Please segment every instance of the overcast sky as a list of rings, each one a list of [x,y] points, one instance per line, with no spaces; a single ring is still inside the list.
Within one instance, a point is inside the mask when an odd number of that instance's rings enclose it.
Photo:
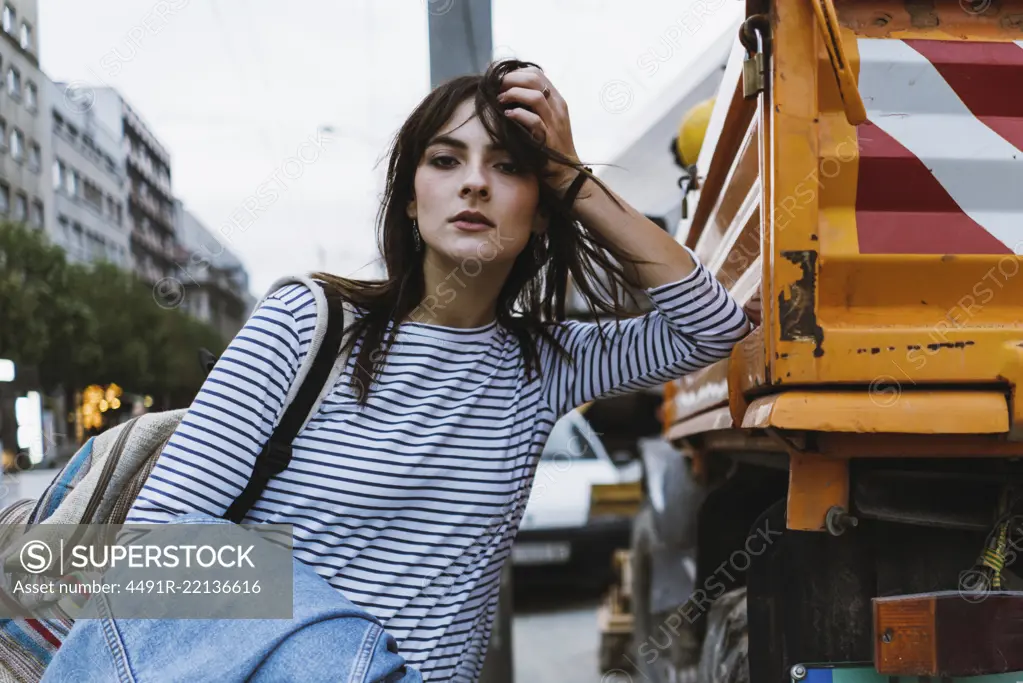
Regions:
[[[220,239],[247,264],[254,296],[259,297],[278,276],[322,268],[342,275],[374,276],[378,255],[373,224],[385,165],[386,144],[416,103],[429,91],[426,0],[96,0],[41,0],[39,35],[42,67],[53,80],[116,86],[171,152],[173,192],[212,230],[217,233],[267,181],[280,190],[258,218]],[[742,5],[736,0],[647,0],[492,0],[495,56],[515,56],[539,63],[569,102],[577,149],[586,162],[610,162],[643,109],[695,58],[715,33]],[[319,126],[332,126],[335,132],[313,147]],[[287,159],[298,154],[310,161],[281,168]],[[449,0],[428,0],[435,9]]]

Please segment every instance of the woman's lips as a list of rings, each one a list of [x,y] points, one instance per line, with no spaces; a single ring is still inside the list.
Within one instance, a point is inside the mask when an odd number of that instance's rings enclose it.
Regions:
[[[453,225],[459,229],[470,232],[476,232],[485,231],[495,227],[484,223],[465,220],[457,220],[453,221]]]

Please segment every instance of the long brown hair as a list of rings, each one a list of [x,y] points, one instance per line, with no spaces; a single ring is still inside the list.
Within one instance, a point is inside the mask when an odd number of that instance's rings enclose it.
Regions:
[[[539,179],[539,207],[551,217],[545,238],[533,235],[523,252],[517,257],[497,298],[497,323],[517,336],[528,376],[539,369],[538,337],[547,340],[558,354],[567,354],[548,329],[552,322],[564,320],[569,277],[594,316],[601,312],[613,315],[616,321],[628,316],[621,296],[635,286],[620,264],[638,262],[580,225],[551,186],[545,169],[551,159],[586,173],[606,193],[607,187],[583,168],[583,164],[549,148],[533,137],[524,127],[502,115],[506,106],[497,100],[503,77],[513,70],[534,64],[517,60],[504,60],[492,63],[485,74],[457,77],[438,86],[421,101],[398,131],[390,145],[385,190],[377,218],[378,239],[386,268],[386,279],[377,281],[355,280],[324,273],[314,274],[364,312],[353,325],[350,345],[363,338],[352,381],[360,402],[364,404],[384,357],[394,342],[399,324],[422,303],[425,293],[423,254],[415,249],[412,224],[405,211],[413,195],[415,174],[427,144],[466,99],[473,98],[476,114],[492,140],[505,148],[515,163]]]

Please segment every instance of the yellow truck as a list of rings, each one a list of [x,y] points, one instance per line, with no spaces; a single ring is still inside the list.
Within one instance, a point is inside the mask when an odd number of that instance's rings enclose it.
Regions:
[[[1009,682],[1023,680],[1023,589],[1016,557],[1023,545],[1023,278],[1023,0],[748,0],[717,88],[697,159],[680,152],[685,210],[676,232],[743,304],[759,304],[763,321],[725,361],[664,387],[662,435],[644,444],[645,493],[621,576],[601,614],[606,680],[848,683],[910,680]]]

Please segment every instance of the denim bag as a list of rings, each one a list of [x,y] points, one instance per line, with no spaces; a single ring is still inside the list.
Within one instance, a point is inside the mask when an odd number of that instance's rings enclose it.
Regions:
[[[52,659],[40,683],[198,683],[204,681],[223,683],[423,683],[420,673],[406,665],[394,638],[386,633],[379,620],[347,599],[307,565],[293,558],[293,619],[121,619],[110,616],[109,597],[99,592],[89,599],[100,618],[79,618]],[[173,523],[230,524],[228,520],[193,512],[176,519]]]

